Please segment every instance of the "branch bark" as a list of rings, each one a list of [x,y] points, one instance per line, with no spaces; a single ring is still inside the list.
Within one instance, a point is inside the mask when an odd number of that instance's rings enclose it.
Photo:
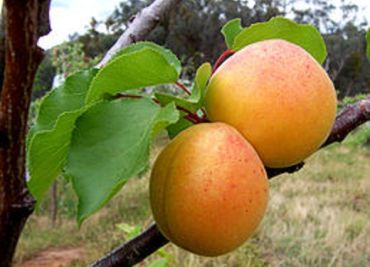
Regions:
[[[49,26],[44,24],[49,24],[48,12],[51,0],[4,0],[5,52],[5,65],[3,85],[1,90],[0,107],[0,266],[5,267],[11,266],[12,260],[19,237],[28,216],[32,213],[34,206],[34,201],[27,189],[25,179],[25,139],[27,128],[28,109],[30,105],[32,85],[37,68],[43,57],[43,52],[37,45],[38,38],[48,32]]]
[[[370,120],[370,98],[362,100],[357,103],[353,105],[348,106],[342,110],[338,116],[337,115],[336,121],[330,134],[326,141],[321,147],[324,147],[335,142],[340,142],[353,130],[365,122]]]
[[[113,266],[125,267],[132,266],[137,263],[144,259],[155,251],[169,242],[159,231],[156,225],[152,224],[148,229],[138,236],[117,248],[107,255],[89,267],[115,267]]]
[[[5,65],[5,38],[4,19],[4,11],[3,4],[0,8],[1,8],[0,21],[0,102],[1,100],[1,94],[3,82],[4,69]]]
[[[144,40],[149,33],[153,30],[158,23],[162,17],[175,7],[181,0],[155,0],[152,4],[142,10],[137,14],[136,14],[134,19],[127,29],[119,38],[115,44],[111,47],[97,67],[100,67],[106,64],[115,54],[118,50],[132,43],[139,41]]]
[[[156,250],[169,242],[159,231],[155,224],[154,224],[138,236],[119,247],[89,267],[126,267],[131,266],[139,262]],[[370,98],[360,101],[353,105],[346,107],[342,111],[337,117],[331,133],[324,144],[320,147],[324,147],[335,142],[340,142],[353,130],[360,125],[367,121],[370,121]],[[287,172],[291,173],[300,170],[304,164],[303,162],[291,167],[279,169],[267,169],[267,172],[270,179],[276,176]]]

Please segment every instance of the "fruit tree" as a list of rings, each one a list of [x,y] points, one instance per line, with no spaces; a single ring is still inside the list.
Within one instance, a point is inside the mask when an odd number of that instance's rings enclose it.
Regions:
[[[4,0],[4,27],[5,66],[0,102],[0,266],[10,267],[19,236],[28,217],[59,174],[71,182],[78,198],[77,217],[79,225],[100,209],[131,179],[147,169],[152,141],[159,132],[167,132],[171,140],[158,157],[152,169],[150,183],[150,199],[155,223],[144,232],[96,262],[91,266],[130,266],[142,260],[169,241],[185,249],[201,255],[216,256],[233,250],[250,237],[262,219],[268,202],[268,180],[282,173],[298,171],[307,157],[322,147],[343,140],[349,132],[370,119],[370,99],[364,99],[336,113],[336,99],[334,87],[321,65],[326,57],[325,43],[319,32],[312,25],[301,25],[282,17],[276,17],[267,22],[242,27],[239,19],[230,20],[222,29],[227,49],[214,64],[204,63],[198,68],[191,88],[187,88],[180,80],[181,66],[179,59],[170,51],[154,43],[142,41],[166,11],[174,7],[179,1],[157,0],[137,15],[129,27],[96,68],[79,71],[67,77],[63,84],[49,92],[41,101],[35,123],[28,129],[27,119],[33,79],[43,54],[36,44],[39,37],[49,32],[48,13],[50,0],[11,1]],[[170,83],[185,92],[186,97],[158,92],[144,93],[141,89]]]

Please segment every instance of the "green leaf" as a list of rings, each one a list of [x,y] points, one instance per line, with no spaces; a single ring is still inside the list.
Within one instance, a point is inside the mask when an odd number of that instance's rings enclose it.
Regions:
[[[155,92],[155,96],[157,100],[162,104],[160,105],[166,105],[173,102],[176,106],[181,107],[192,112],[196,110],[196,103],[194,103],[190,101],[188,101],[188,98],[183,98],[170,94],[158,92]]]
[[[120,99],[109,102],[104,101],[97,104],[85,112],[77,121],[65,170],[65,175],[70,178],[79,199],[78,210],[78,220],[80,224],[85,219],[104,205],[126,182],[129,178],[136,175],[146,168],[148,164],[150,143],[154,133],[178,120],[178,113],[173,103],[163,109],[145,97],[141,99]]]
[[[57,120],[55,128],[35,133],[30,141],[27,155],[28,161],[28,168],[30,176],[30,180],[28,182],[28,187],[35,198],[40,201],[51,185],[54,180],[60,173],[65,163],[65,161],[68,151],[75,120],[83,112],[79,110],[77,111],[62,114],[58,120]]]
[[[190,97],[189,96],[189,101],[193,101],[193,102],[197,103],[199,109],[203,104],[205,92],[205,91],[207,84],[212,72],[212,67],[210,63],[203,63],[197,70],[194,83],[192,89],[192,93]]]
[[[229,21],[222,27],[221,31],[224,37],[226,44],[228,48],[232,48],[233,46],[235,37],[243,30],[243,27],[241,25],[241,20],[240,18],[236,18]]]
[[[151,135],[151,139],[153,139],[160,131],[161,130],[166,128],[167,126],[177,122],[179,119],[179,112],[178,112],[174,103],[171,103],[159,109],[159,111],[155,118],[155,122],[153,123]]]
[[[73,111],[80,108],[84,105],[84,101],[86,96],[86,92],[93,78],[97,74],[97,69],[92,69],[74,73],[74,74],[66,78],[65,82],[58,87],[50,91],[43,99],[40,104],[37,116],[35,125],[32,126],[32,131],[35,132],[48,129],[52,129],[54,127],[58,117],[64,112]]]
[[[193,123],[187,120],[183,117],[182,117],[174,124],[172,124],[167,127],[168,136],[172,139],[178,135],[179,133],[188,128],[192,126],[193,124]]]
[[[181,63],[178,59],[172,52],[172,51],[163,47],[152,42],[145,41],[141,41],[130,45],[125,47],[118,52],[113,59],[120,56],[120,55],[127,54],[144,49],[149,48],[150,48],[161,54],[164,58],[166,58],[167,62],[175,67],[178,74],[180,74],[181,70]]]
[[[78,72],[66,79],[65,83],[52,91],[45,97],[41,103],[36,123],[31,129],[28,135],[27,156],[27,165],[30,176],[28,183],[28,187],[35,198],[39,201],[51,185],[53,181],[60,173],[64,165],[67,154],[74,125],[76,119],[85,110],[84,103],[85,95],[90,83],[96,72],[96,70]]]
[[[156,91],[155,96],[159,101],[162,105],[166,105],[169,103],[174,102],[178,106],[183,108],[191,112],[195,112],[203,106],[205,89],[207,85],[208,80],[211,75],[212,66],[208,63],[203,63],[198,69],[196,73],[195,80],[191,90],[192,94],[185,98],[178,97],[173,95],[157,92]]]
[[[112,60],[99,71],[92,83],[86,99],[87,103],[91,103],[110,95],[111,96],[124,91],[134,89],[139,89],[148,86],[152,86],[176,82],[179,76],[181,69],[181,63],[173,53],[155,44],[147,42],[137,43],[124,49]]]
[[[367,46],[367,56],[370,61],[370,29],[369,29],[366,34]]]
[[[260,23],[256,23],[247,28],[243,29],[235,38],[232,50],[237,51],[250,44],[260,41],[271,39],[282,39],[296,44],[302,47],[309,53],[321,64],[323,63],[327,55],[325,43],[321,35],[317,29],[310,25],[301,25],[282,17],[276,17],[266,22]]]

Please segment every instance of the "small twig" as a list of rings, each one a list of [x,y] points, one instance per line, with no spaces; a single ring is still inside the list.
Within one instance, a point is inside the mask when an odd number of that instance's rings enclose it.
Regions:
[[[201,108],[201,110],[203,114],[203,119],[208,121],[207,113],[205,109],[206,108]]]
[[[229,49],[228,49],[224,51],[216,61],[212,69],[212,76],[214,73],[221,64],[229,57],[235,53],[235,52]]]
[[[175,84],[185,92],[189,95],[191,95],[191,91],[186,88],[186,86],[181,83],[182,82],[176,81]]]
[[[195,113],[193,113],[183,108],[179,107],[177,107],[178,109],[187,113],[187,114],[185,117],[185,118],[194,124],[200,123],[207,122],[209,121],[206,115],[205,109],[202,108],[201,110],[204,116],[200,117]],[[185,85],[178,81],[176,81],[175,84],[185,92],[189,95],[191,95],[191,92]]]
[[[198,124],[199,122],[198,121],[193,119],[191,116],[187,115],[183,117],[185,118],[185,119],[194,124]]]
[[[192,113],[192,112],[182,107],[178,106],[177,105],[177,109],[186,113],[188,114],[184,117],[195,124],[201,123],[208,122],[208,119],[203,117],[203,118],[198,116],[196,113]]]

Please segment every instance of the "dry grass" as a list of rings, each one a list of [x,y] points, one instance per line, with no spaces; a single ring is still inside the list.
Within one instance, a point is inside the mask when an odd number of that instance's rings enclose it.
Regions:
[[[233,266],[325,266],[366,267],[370,265],[370,152],[366,150],[342,145],[328,148],[317,153],[309,159],[304,169],[297,173],[278,177],[271,181],[270,200],[267,213],[257,233],[243,246],[234,252],[218,258],[208,258],[196,256],[171,245],[165,246],[165,251],[173,258],[171,266],[187,267],[202,266],[212,267]],[[143,227],[147,226],[151,221],[148,199],[148,175],[141,178],[131,180],[107,206],[91,218],[78,230],[74,220],[62,216],[62,220],[57,227],[52,229],[46,216],[41,212],[32,216],[27,225],[20,242],[17,257],[18,262],[31,257],[40,251],[53,247],[83,247],[87,253],[86,258],[72,266],[85,266],[122,242],[125,234],[115,226],[122,222]],[[142,266],[147,266],[157,258],[158,254],[149,258]]]

